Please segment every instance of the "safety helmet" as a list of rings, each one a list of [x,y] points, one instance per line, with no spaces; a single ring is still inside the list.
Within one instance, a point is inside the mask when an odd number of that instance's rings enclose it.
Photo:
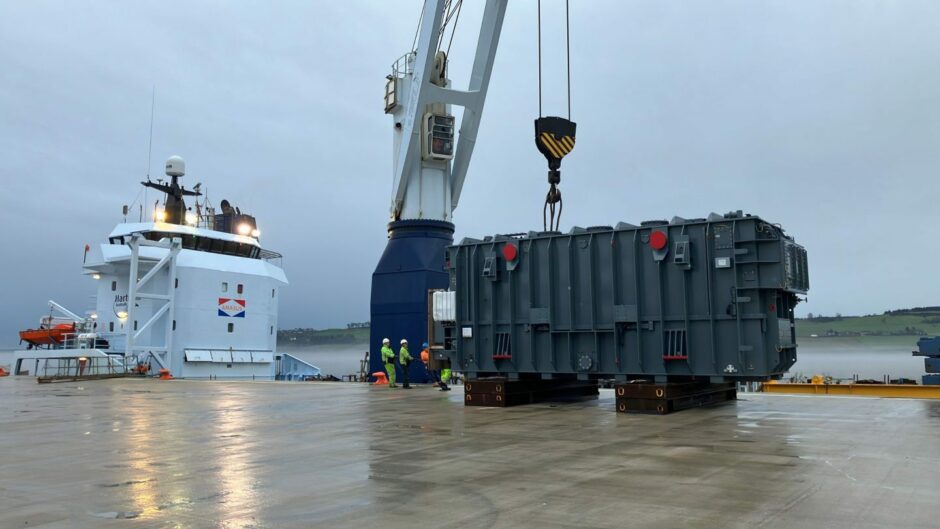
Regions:
[[[382,343],[384,344],[388,344],[390,343],[390,339],[386,338],[384,338]]]
[[[430,345],[426,342],[425,341],[422,345],[422,348],[428,348],[429,346]]]
[[[400,343],[403,345],[407,344],[408,343],[407,339],[402,339]]]

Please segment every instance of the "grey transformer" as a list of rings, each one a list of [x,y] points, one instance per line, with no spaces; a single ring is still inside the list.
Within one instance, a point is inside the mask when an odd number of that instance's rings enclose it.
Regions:
[[[793,308],[809,288],[806,251],[779,227],[741,211],[700,219],[645,222],[638,226],[622,223],[614,227],[574,228],[568,234],[535,232],[464,240],[448,249],[447,266],[455,299],[455,320],[446,329],[445,352],[455,368],[470,378],[499,375],[515,378],[644,379],[660,382],[696,379],[717,382],[777,379],[797,361]]]

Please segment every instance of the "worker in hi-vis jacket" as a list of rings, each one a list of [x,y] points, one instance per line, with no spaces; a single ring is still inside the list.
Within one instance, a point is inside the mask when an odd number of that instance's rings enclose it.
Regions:
[[[420,358],[425,365],[429,376],[434,383],[434,385],[439,387],[441,391],[449,391],[450,389],[441,376],[441,371],[438,369],[431,369],[430,349],[429,345],[426,341],[422,346],[422,350],[420,354]]]
[[[409,365],[413,359],[408,350],[408,342],[405,338],[400,341],[401,347],[399,355],[399,361],[403,370],[403,388],[407,389],[411,388],[409,381]]]
[[[390,339],[384,338],[381,350],[381,357],[385,367],[388,376],[389,386],[391,388],[397,387],[396,383],[395,360],[395,354],[390,345]]]

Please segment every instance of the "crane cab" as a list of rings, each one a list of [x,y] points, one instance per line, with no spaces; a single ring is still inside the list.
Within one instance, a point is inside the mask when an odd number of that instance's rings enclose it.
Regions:
[[[424,115],[422,135],[422,159],[427,160],[453,160],[454,152],[455,119],[452,115],[433,113],[428,113]]]

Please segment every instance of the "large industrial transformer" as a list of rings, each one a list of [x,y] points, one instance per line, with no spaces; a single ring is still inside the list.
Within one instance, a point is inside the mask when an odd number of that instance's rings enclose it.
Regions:
[[[806,251],[778,226],[740,211],[701,219],[683,219],[572,229],[569,233],[545,232],[466,239],[448,249],[449,291],[435,297],[435,320],[446,321],[442,355],[470,379],[495,375],[514,378],[645,379],[663,382],[694,379],[718,382],[777,379],[797,361],[793,309],[809,286]]]

